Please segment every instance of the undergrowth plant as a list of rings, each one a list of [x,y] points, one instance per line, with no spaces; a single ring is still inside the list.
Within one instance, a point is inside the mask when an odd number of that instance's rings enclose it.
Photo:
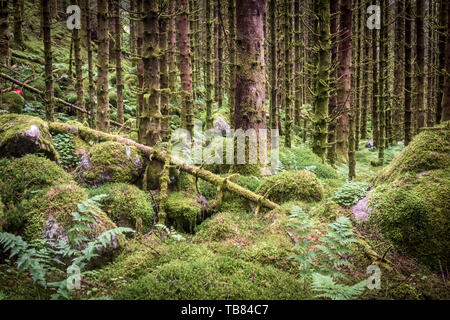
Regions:
[[[328,224],[327,233],[319,239],[319,244],[313,245],[308,238],[312,235],[311,228],[311,224],[307,215],[300,207],[294,206],[291,211],[290,218],[292,222],[289,226],[294,228],[291,232],[298,236],[299,239],[293,248],[295,253],[289,257],[296,260],[300,265],[300,276],[303,281],[312,280],[311,286],[317,297],[324,297],[332,299],[350,299],[358,297],[364,290],[366,282],[363,281],[352,286],[336,283],[334,279],[348,280],[348,277],[341,271],[344,267],[354,267],[346,258],[352,251],[350,247],[351,244],[357,242],[350,219],[346,217],[339,217],[335,222]]]
[[[13,234],[4,232],[0,233],[0,243],[3,247],[5,252],[10,251],[10,258],[16,257],[15,264],[19,272],[28,272],[32,278],[33,282],[45,288],[50,287],[55,288],[56,293],[52,295],[52,299],[70,298],[70,292],[67,285],[68,279],[66,273],[69,267],[78,269],[80,272],[80,278],[92,274],[94,270],[86,270],[86,265],[112,242],[113,238],[128,232],[134,232],[132,229],[120,227],[105,231],[92,241],[85,235],[91,231],[95,221],[96,212],[100,209],[99,201],[108,195],[98,195],[78,204],[77,211],[72,213],[72,218],[75,223],[73,227],[67,231],[69,242],[62,240],[56,241],[45,239],[39,239],[28,242],[24,241],[21,237]],[[59,281],[49,282],[49,274],[53,278],[63,278]]]
[[[61,133],[63,134],[58,134],[52,137],[52,141],[55,148],[58,152],[60,157],[58,163],[65,169],[76,167],[80,161],[80,156],[76,152],[73,139],[73,135],[68,133]]]
[[[357,203],[360,199],[364,197],[368,187],[368,184],[364,182],[351,182],[347,183],[336,191],[332,199],[335,202],[343,206],[351,206]]]

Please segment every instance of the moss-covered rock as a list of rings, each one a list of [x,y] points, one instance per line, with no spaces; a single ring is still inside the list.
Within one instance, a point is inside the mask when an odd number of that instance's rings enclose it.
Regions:
[[[2,178],[2,182],[0,185],[0,193],[5,204],[11,203],[16,204],[33,195],[36,191],[44,189],[53,185],[73,182],[73,178],[55,163],[47,159],[34,155],[27,155],[23,157],[15,159],[9,162],[4,166],[0,166],[0,175]]]
[[[14,114],[6,114],[1,116],[0,117],[0,157],[20,157],[26,154],[32,154],[41,153],[53,160],[57,160],[57,152],[52,144],[51,134],[49,132],[47,124],[39,118],[30,116]]]
[[[74,184],[63,184],[49,188],[43,196],[39,197],[35,197],[24,204],[25,212],[24,216],[25,224],[23,235],[24,239],[29,240],[42,238],[55,241],[64,241],[69,242],[68,234],[68,230],[74,226],[77,222],[73,220],[71,213],[77,210],[77,205],[82,202],[88,199],[88,195],[86,191]],[[93,240],[105,231],[115,228],[116,226],[107,216],[103,211],[95,210],[95,215],[92,216],[96,222],[90,225],[90,231],[83,231],[83,233],[89,240]],[[109,245],[114,248],[119,245],[118,238],[114,237]]]
[[[416,257],[421,262],[439,271],[440,263],[444,268],[450,265],[450,168],[438,170],[433,170],[421,173],[414,176],[406,175],[389,184],[382,184],[370,193],[369,206],[375,210],[369,215],[369,222],[384,234],[386,238]]]
[[[212,217],[204,221],[199,227],[194,237],[195,241],[221,241],[230,238],[234,237],[239,234],[239,230],[238,226],[235,222],[233,215],[227,212],[222,212],[216,214]]]
[[[20,94],[13,92],[7,92],[2,95],[2,102],[1,109],[8,111],[10,113],[20,114],[21,113],[24,106],[25,102],[24,98]]]
[[[309,202],[320,201],[322,198],[324,193],[322,184],[312,172],[304,170],[300,171],[288,171],[277,174],[264,179],[256,191],[259,194],[267,196],[267,198],[277,203],[299,200]]]
[[[95,186],[105,183],[112,182],[135,183],[140,175],[143,168],[143,161],[139,153],[137,148],[116,142],[104,142],[93,146],[90,150],[88,154],[83,156],[80,164],[77,168],[76,173],[78,180],[88,185]]]
[[[123,183],[114,183],[110,184],[105,184],[98,188],[89,190],[91,196],[102,194],[108,195],[108,197],[102,200],[102,208],[109,218],[119,226],[132,228],[144,233],[148,232],[149,228],[153,225],[155,214],[152,204],[150,203],[148,194],[136,187],[136,186]]]
[[[389,183],[394,181],[401,176],[407,175],[414,175],[426,171],[436,169],[441,169],[450,167],[450,128],[446,127],[448,122],[429,130],[424,130],[416,136],[414,138],[409,145],[400,152],[387,167],[384,168],[373,180],[373,185],[378,185],[382,183]]]
[[[202,206],[197,200],[196,196],[189,193],[183,192],[173,192],[168,195],[167,201],[165,207],[169,223],[173,224],[178,231],[192,232],[197,223],[200,222],[202,211]]]

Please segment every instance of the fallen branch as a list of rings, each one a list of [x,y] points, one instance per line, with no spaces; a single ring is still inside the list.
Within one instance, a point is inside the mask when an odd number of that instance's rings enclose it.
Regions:
[[[95,140],[96,142],[109,141],[116,141],[127,145],[136,147],[148,157],[158,161],[164,163],[166,158],[166,152],[144,145],[123,137],[106,133],[85,127],[78,127],[69,125],[69,124],[57,122],[50,122],[49,125],[50,132],[54,134],[63,133],[69,133],[77,135],[84,140],[87,141]],[[227,190],[255,203],[261,202],[261,205],[270,209],[274,209],[279,207],[277,204],[267,199],[261,197],[261,196],[230,181],[224,182],[225,178],[219,176],[209,171],[189,164],[173,156],[171,156],[170,162],[178,168],[183,171],[198,177],[216,186],[222,186],[223,190]]]

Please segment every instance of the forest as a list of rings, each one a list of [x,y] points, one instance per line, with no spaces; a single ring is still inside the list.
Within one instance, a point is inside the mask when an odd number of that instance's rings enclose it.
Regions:
[[[450,2],[441,0],[0,0],[0,300],[450,300],[450,38]]]

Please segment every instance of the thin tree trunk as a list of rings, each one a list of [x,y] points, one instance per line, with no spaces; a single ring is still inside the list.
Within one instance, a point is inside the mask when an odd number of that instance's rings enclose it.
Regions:
[[[372,129],[373,139],[374,146],[378,148],[379,142],[379,130],[378,111],[379,89],[377,84],[378,78],[378,48],[377,29],[373,27],[372,34],[372,93],[372,114],[371,125]]]
[[[336,61],[337,57],[337,38],[338,34],[337,25],[337,15],[338,11],[339,1],[331,1],[330,6],[330,12],[331,16],[330,27],[332,52],[331,55],[331,61]],[[336,121],[332,121],[328,123],[328,138],[327,159],[330,164],[334,166],[336,162]],[[335,92],[330,92],[329,109],[329,113],[332,114],[336,111],[337,101]],[[331,72],[332,79],[331,86],[336,87],[336,79],[337,73],[334,68]]]
[[[270,24],[271,46],[271,83],[270,87],[271,91],[270,96],[270,129],[278,129],[277,98],[277,50],[276,46],[277,42],[277,30],[276,7],[276,0],[270,0],[270,5],[269,9],[270,15]]]
[[[398,0],[396,4],[396,14],[397,16],[395,22],[395,49],[394,56],[395,54],[394,73],[394,86],[393,109],[394,135],[395,139],[400,140],[403,135],[402,130],[402,117],[404,102],[403,103],[404,91],[403,89],[404,85],[404,46],[403,44],[404,40],[404,1],[410,1],[408,0]]]
[[[43,21],[44,55],[45,59],[45,84],[46,88],[45,93],[45,97],[46,121],[54,121],[54,90],[52,60],[51,28],[50,5],[50,0],[41,0],[42,13]]]
[[[387,14],[386,0],[380,0],[381,17],[380,22],[381,27],[380,31],[379,54],[379,58],[378,62],[379,66],[378,81],[379,90],[378,88],[379,96],[378,112],[379,128],[378,151],[378,157],[379,165],[383,165],[384,161],[384,157],[385,141],[386,137],[385,132],[386,127],[385,118],[385,112],[387,99],[387,76],[388,74],[386,57],[387,53],[387,40],[388,28],[386,16]]]
[[[213,39],[214,41],[213,26],[214,21],[213,18],[213,2],[210,0],[206,0],[206,58],[206,128],[209,129],[213,127],[213,118],[212,114],[213,96],[214,83],[213,76]]]
[[[167,56],[167,28],[169,19],[165,11],[161,13],[159,21],[159,45],[161,53],[159,62],[160,74],[160,83],[161,95],[160,99],[161,105],[161,112],[162,116],[161,123],[161,137],[163,141],[168,141],[170,137],[170,125],[169,102],[169,92],[168,90],[169,86]]]
[[[412,80],[411,75],[412,44],[411,37],[412,27],[411,29],[412,9],[412,5],[410,0],[406,0],[405,11],[405,65],[404,70],[405,70],[404,103],[405,104],[404,111],[404,145],[407,146],[411,140],[412,129],[411,126],[412,115],[411,114],[411,93],[412,88],[411,84]]]
[[[23,46],[24,44],[23,29],[23,24],[24,4],[24,0],[13,0],[14,16],[14,42],[19,46]]]
[[[283,87],[284,95],[285,124],[285,147],[290,148],[292,144],[293,130],[292,108],[291,101],[292,103],[291,92],[291,57],[290,53],[291,43],[290,17],[292,4],[290,0],[284,0],[284,64],[284,89]]]
[[[438,29],[439,37],[438,48],[439,52],[438,61],[438,68],[439,72],[438,74],[437,93],[436,116],[436,122],[438,125],[441,121],[442,112],[443,90],[443,86],[446,76],[444,71],[445,69],[445,61],[446,57],[445,53],[446,47],[446,43],[450,41],[448,38],[447,21],[447,8],[449,4],[447,0],[439,0],[439,24]]]
[[[123,92],[122,69],[122,59],[121,55],[122,39],[122,30],[121,23],[120,10],[118,2],[114,2],[114,23],[115,35],[114,33],[115,41],[115,52],[116,76],[116,84],[117,102],[116,106],[117,110],[117,120],[120,124],[124,122],[124,113]]]
[[[446,44],[445,55],[445,76],[444,74],[445,79],[443,88],[442,111],[442,115],[441,120],[446,121],[450,120],[450,43],[448,40]],[[450,5],[447,5],[447,32],[450,32]]]
[[[108,23],[109,25],[108,16],[108,0],[97,0],[97,14],[98,30],[97,34],[98,38],[98,54],[97,63],[98,67],[97,76],[97,103],[96,126],[100,131],[110,132],[110,120],[109,115],[110,111],[109,104],[109,91],[108,76],[109,54],[109,32]]]
[[[235,0],[228,0],[228,11],[229,33],[229,70],[229,89],[228,98],[229,104],[230,116],[229,120],[230,126],[234,126],[234,114],[235,102],[236,80],[236,49],[235,45],[236,35],[236,13]]]
[[[169,11],[170,17],[168,38],[169,38],[168,60],[169,66],[169,77],[170,99],[171,103],[174,105],[177,99],[176,93],[177,89],[177,75],[176,52],[176,27],[175,10],[176,0],[170,0],[170,6]]]
[[[77,106],[84,109],[85,107],[85,103],[83,85],[82,57],[81,46],[81,42],[80,31],[82,30],[77,29],[73,29],[74,54],[75,58],[76,80],[76,85],[75,83],[77,95]],[[78,120],[83,124],[86,119],[86,114],[82,112],[77,112]],[[75,2],[78,6],[80,0],[76,0]]]
[[[416,0],[416,21],[415,25],[416,29],[416,62],[417,66],[416,79],[416,90],[417,120],[417,124],[418,130],[426,125],[426,120],[425,97],[425,70],[424,47],[424,0]]]
[[[133,58],[136,54],[136,21],[134,17],[135,17],[136,5],[136,0],[130,0],[130,7],[129,20],[130,34],[129,38],[130,50],[130,54]],[[135,61],[137,60],[133,59],[133,66]]]
[[[90,120],[92,127],[96,128],[96,118],[95,95],[95,90],[93,74],[93,62],[91,41],[92,37],[91,16],[90,4],[90,0],[84,0],[85,14],[86,36],[86,48],[88,59],[88,70],[89,92],[89,98],[88,109],[91,117]]]
[[[8,15],[9,15],[8,8],[8,1],[6,0],[0,2],[0,63],[4,64],[9,67],[10,54],[9,51],[9,38]]]

